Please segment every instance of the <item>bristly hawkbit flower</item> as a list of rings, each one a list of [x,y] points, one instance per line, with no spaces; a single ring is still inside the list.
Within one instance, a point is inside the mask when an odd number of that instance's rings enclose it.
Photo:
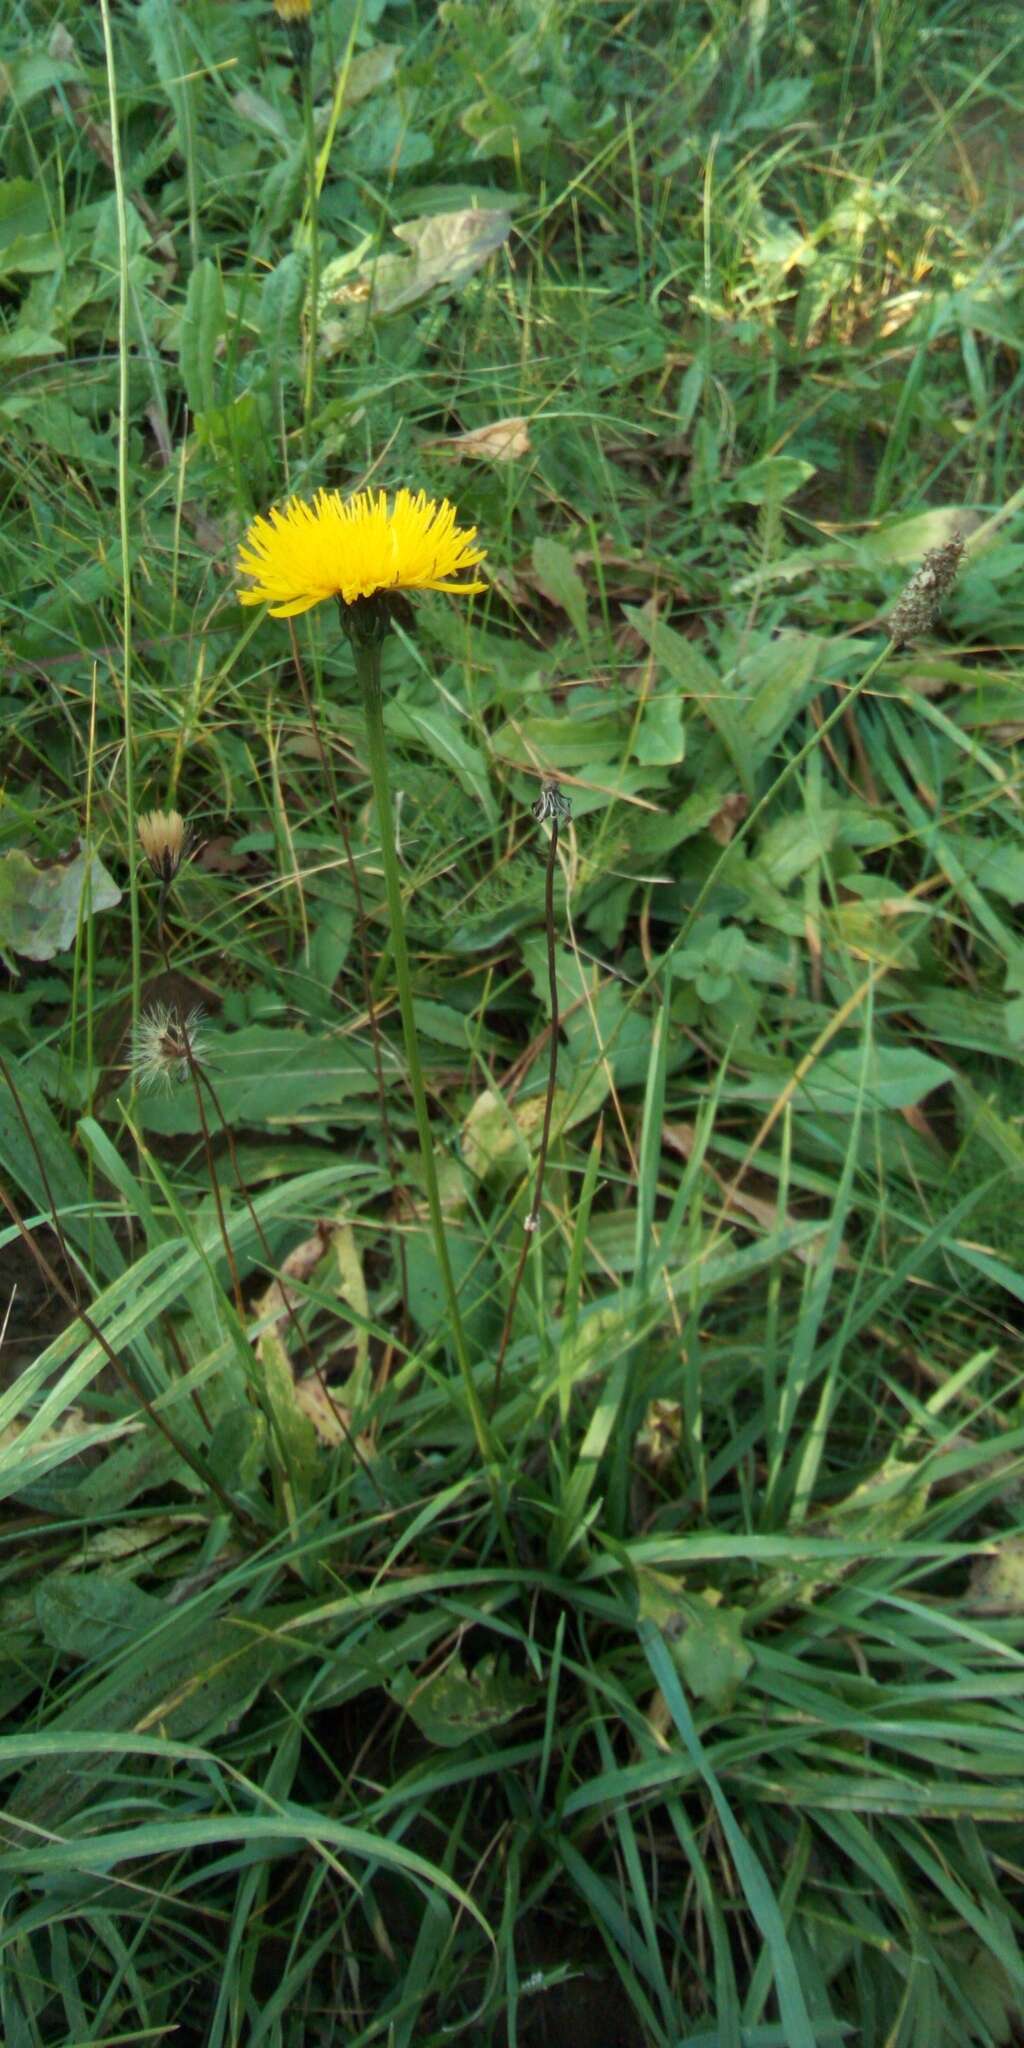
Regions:
[[[166,812],[155,810],[138,816],[136,827],[140,846],[155,878],[166,887],[173,881],[189,852],[189,838],[184,819],[178,811]]]
[[[328,599],[339,598],[345,607],[356,607],[361,600],[413,591],[436,590],[469,595],[487,588],[480,580],[456,580],[485,559],[484,551],[475,546],[476,528],[459,528],[454,506],[400,488],[390,503],[387,492],[360,492],[345,501],[337,491],[320,490],[311,502],[294,499],[251,522],[239,551],[238,568],[253,584],[237,593],[242,604],[268,603],[272,617],[291,618]]]
[[[955,583],[965,548],[964,536],[956,528],[946,543],[926,552],[919,567],[909,581],[889,616],[887,623],[891,639],[899,646],[906,645],[926,633],[935,622],[945,598]]]
[[[136,1084],[141,1087],[162,1087],[166,1089],[189,1078],[193,1068],[202,1064],[204,1050],[202,1032],[204,1013],[199,1006],[184,1015],[174,1006],[159,1001],[141,1016],[133,1037],[131,1067]]]
[[[311,0],[273,0],[274,11],[283,22],[287,23],[308,20],[311,12]]]

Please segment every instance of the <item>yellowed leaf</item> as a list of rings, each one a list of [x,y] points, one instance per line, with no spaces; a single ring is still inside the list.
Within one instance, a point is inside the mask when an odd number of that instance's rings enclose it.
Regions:
[[[346,1441],[351,1424],[351,1410],[333,1398],[319,1375],[310,1374],[297,1381],[295,1389],[296,1403],[303,1415],[312,1425],[320,1442],[335,1447]]]
[[[287,1281],[305,1282],[309,1279],[330,1248],[333,1228],[326,1222],[319,1222],[313,1234],[292,1248],[282,1263],[280,1274],[257,1300],[254,1309],[254,1318],[262,1324],[271,1316],[277,1324],[288,1316],[296,1298],[295,1291],[287,1288]]]
[[[350,62],[344,85],[343,105],[347,107],[356,105],[390,80],[396,72],[402,52],[401,46],[377,44],[354,56]]]
[[[635,1450],[639,1461],[656,1474],[663,1472],[672,1461],[681,1443],[683,1423],[682,1409],[678,1402],[667,1398],[655,1398],[648,1405],[643,1425],[635,1440]]]
[[[84,1433],[90,1426],[84,1410],[72,1406],[54,1427],[36,1438],[32,1448],[34,1456],[58,1443]],[[5,1449],[15,1445],[27,1426],[27,1421],[18,1419],[14,1421],[0,1432],[0,1449]]]
[[[408,255],[382,255],[371,268],[371,310],[376,314],[392,314],[413,305],[436,289],[453,290],[467,280],[505,242],[511,229],[511,217],[501,209],[466,209],[455,212],[418,217],[395,227],[394,234],[406,247]]]
[[[352,1338],[356,1356],[355,1373],[365,1370],[369,1355],[369,1329],[370,1306],[360,1255],[352,1225],[341,1221],[331,1232],[331,1248],[337,1271],[338,1293],[352,1311],[354,1319]]]

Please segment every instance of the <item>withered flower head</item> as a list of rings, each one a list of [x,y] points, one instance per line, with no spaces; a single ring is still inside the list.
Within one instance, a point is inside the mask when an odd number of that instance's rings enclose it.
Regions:
[[[172,882],[188,852],[188,835],[184,819],[176,809],[168,813],[157,810],[139,816],[137,820],[137,835],[144,855],[155,877],[166,886]]]
[[[531,807],[534,818],[539,822],[549,821],[556,822],[572,819],[572,802],[564,793],[556,780],[543,784],[540,795]]]
[[[131,1064],[132,1073],[138,1086],[170,1089],[175,1084],[188,1079],[194,1066],[202,1065],[204,1050],[202,1031],[204,1013],[199,1006],[184,1014],[172,1005],[157,1002],[141,1016],[133,1038]]]
[[[926,634],[937,618],[943,602],[955,583],[965,549],[964,537],[958,529],[954,529],[947,543],[926,552],[919,568],[915,571],[888,618],[888,630],[893,641],[901,647]]]

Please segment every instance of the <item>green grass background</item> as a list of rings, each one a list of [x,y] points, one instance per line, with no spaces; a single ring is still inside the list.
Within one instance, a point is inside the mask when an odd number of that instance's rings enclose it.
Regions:
[[[7,1],[0,85],[0,646],[0,1171],[2,1178],[0,2016],[8,2048],[130,2042],[600,2048],[988,2048],[1022,2039],[1024,937],[1020,182],[1024,28],[1017,6],[946,0],[647,0],[314,0],[313,141],[324,171],[312,228],[302,96],[283,26],[256,0]],[[330,606],[287,626],[237,605],[233,557],[245,520],[288,492],[367,484],[452,496],[487,548],[490,592],[471,606],[429,597],[385,651],[386,715],[418,1015],[452,1260],[495,1459],[483,1469],[465,1408],[425,1215],[353,662]],[[549,1047],[539,778],[558,775],[575,808],[557,867],[560,1080],[546,1192],[495,1407],[494,1362],[529,1203]],[[136,1086],[131,1030],[156,1005],[203,1008],[204,1132],[195,1088]],[[935,632],[888,652],[883,617],[922,555],[959,525],[970,545]],[[134,848],[138,812],[175,804],[195,837],[158,934],[156,888]],[[467,453],[456,437],[512,419],[515,441]]]

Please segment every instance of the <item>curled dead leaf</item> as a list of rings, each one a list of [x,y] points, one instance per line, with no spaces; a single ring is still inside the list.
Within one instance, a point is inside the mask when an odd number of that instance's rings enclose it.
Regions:
[[[439,441],[436,445],[446,449],[457,459],[482,459],[500,463],[516,460],[529,453],[531,446],[527,419],[522,416],[511,416]]]

